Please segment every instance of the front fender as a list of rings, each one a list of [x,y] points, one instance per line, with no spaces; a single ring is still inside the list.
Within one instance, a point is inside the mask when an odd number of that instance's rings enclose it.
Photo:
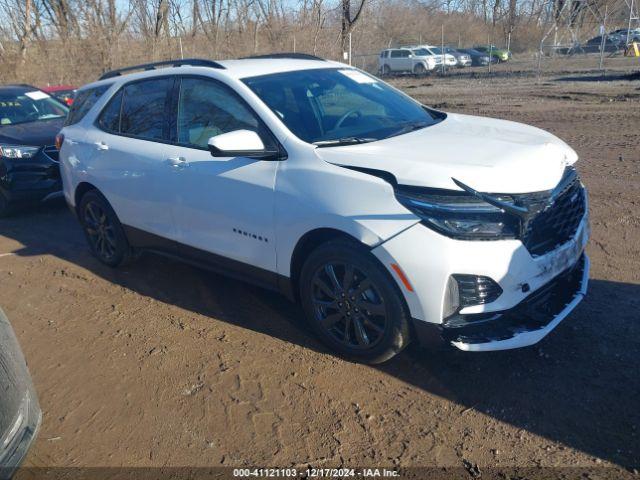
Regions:
[[[291,259],[298,240],[313,229],[328,228],[343,232],[372,248],[419,222],[418,218],[396,200],[392,185],[377,177],[326,162],[315,155],[306,158],[283,162],[277,174],[275,208],[277,269],[280,274],[290,276]]]

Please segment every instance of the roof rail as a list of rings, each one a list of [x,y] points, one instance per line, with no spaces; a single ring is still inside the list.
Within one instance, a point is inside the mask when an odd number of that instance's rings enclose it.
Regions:
[[[243,59],[294,59],[307,60],[326,61],[326,59],[311,54],[288,52],[290,53],[276,53],[243,57]]]
[[[225,69],[225,67],[219,63],[211,60],[193,58],[193,59],[170,60],[137,65],[113,70],[104,73],[98,80],[102,80],[119,76],[127,72],[138,70],[153,70],[157,67],[168,66],[178,67],[179,66],[200,66],[221,69]]]

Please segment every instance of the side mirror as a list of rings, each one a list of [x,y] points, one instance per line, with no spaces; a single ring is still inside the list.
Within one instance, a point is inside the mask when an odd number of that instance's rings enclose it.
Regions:
[[[408,58],[412,58],[415,56],[413,54],[409,54]]]
[[[248,130],[237,130],[212,137],[208,140],[208,146],[212,156],[217,157],[244,157],[268,160],[278,160],[282,158],[282,153],[278,150],[267,150],[264,144],[259,136],[256,132]]]

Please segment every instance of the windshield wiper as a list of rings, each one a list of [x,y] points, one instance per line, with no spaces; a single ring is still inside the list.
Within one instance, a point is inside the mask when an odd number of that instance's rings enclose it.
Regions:
[[[408,133],[427,127],[431,125],[431,123],[424,121],[419,121],[415,122],[410,122],[406,123],[398,130],[392,134],[387,137],[388,138]]]
[[[366,143],[378,140],[375,138],[347,137],[343,138],[336,139],[330,140],[325,140],[314,142],[312,143],[320,148],[345,145],[349,145]]]

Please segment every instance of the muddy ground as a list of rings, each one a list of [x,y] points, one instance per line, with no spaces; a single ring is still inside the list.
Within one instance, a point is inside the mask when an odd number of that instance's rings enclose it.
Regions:
[[[476,354],[453,351],[431,352],[412,347],[386,365],[374,367],[348,363],[327,352],[303,326],[298,310],[279,295],[150,254],[121,271],[104,267],[90,256],[77,223],[62,205],[43,208],[0,221],[0,301],[21,340],[40,398],[45,421],[25,465],[70,467],[103,466],[405,466],[458,467],[471,477],[492,467],[557,467],[549,475],[591,469],[591,478],[633,476],[640,463],[640,83],[623,76],[640,68],[638,59],[608,61],[608,80],[599,82],[599,72],[585,70],[579,62],[548,65],[541,79],[512,65],[492,79],[457,71],[451,78],[399,78],[391,81],[416,98],[445,110],[505,118],[539,126],[563,138],[580,153],[579,168],[590,193],[592,236],[588,249],[592,262],[590,292],[577,311],[538,346],[516,351]]]

